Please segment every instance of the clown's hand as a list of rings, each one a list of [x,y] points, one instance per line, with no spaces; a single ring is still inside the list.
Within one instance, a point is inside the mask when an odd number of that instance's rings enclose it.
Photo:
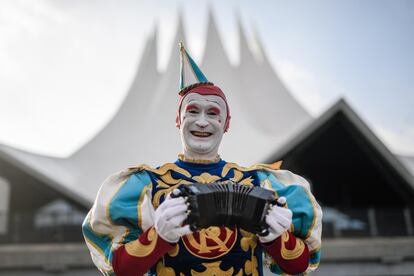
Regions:
[[[261,243],[266,243],[274,241],[277,238],[283,233],[289,229],[292,222],[292,212],[290,209],[286,208],[276,205],[275,204],[267,215],[265,219],[266,222],[269,226],[269,231],[268,235],[264,236],[258,235],[259,239]],[[277,200],[280,205],[284,205],[286,203],[286,199],[283,197],[281,197]]]
[[[169,194],[164,201],[157,209],[155,212],[155,228],[159,236],[166,241],[172,243],[178,242],[181,236],[191,233],[189,225],[182,226],[184,220],[188,217],[187,213],[188,207],[183,197],[172,198]]]

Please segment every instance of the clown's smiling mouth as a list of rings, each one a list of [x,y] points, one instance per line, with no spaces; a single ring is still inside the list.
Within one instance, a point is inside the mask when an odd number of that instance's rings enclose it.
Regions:
[[[212,135],[212,133],[208,132],[190,131],[192,132],[190,133],[194,136],[199,137],[205,138],[203,137],[208,137]]]

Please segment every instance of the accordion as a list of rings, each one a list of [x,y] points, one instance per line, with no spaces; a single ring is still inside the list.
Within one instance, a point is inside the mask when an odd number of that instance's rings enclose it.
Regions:
[[[187,185],[183,185],[178,188],[181,192],[172,194],[173,197],[181,196],[186,197],[189,208],[187,220],[183,223],[189,224],[192,231],[198,230],[212,226],[224,226],[231,227],[236,226],[253,233],[264,235],[268,233],[268,226],[264,220],[270,208],[277,203],[274,192],[260,187],[248,186],[229,181],[205,184],[197,183]]]

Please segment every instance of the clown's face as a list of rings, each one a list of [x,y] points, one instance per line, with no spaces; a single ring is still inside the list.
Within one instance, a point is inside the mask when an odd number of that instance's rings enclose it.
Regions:
[[[184,154],[186,158],[212,160],[218,156],[218,149],[224,132],[225,122],[227,115],[226,105],[224,101],[221,97],[212,95],[202,95],[195,93],[189,93],[183,100],[181,107],[181,122],[180,131]]]

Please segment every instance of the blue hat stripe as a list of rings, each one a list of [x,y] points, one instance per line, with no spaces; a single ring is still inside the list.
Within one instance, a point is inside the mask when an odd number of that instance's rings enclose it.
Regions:
[[[187,57],[192,69],[196,76],[199,82],[203,83],[204,82],[208,82],[207,78],[205,76],[201,71],[197,65],[187,52],[186,50],[185,53]]]
[[[186,88],[196,84],[209,83],[206,77],[202,72],[198,66],[191,57],[185,48],[182,42],[179,43],[180,51],[180,91],[182,91],[186,89]],[[186,74],[191,74],[188,72],[184,72],[187,71],[192,71],[194,78],[191,76],[187,76],[187,77],[191,77],[187,80],[186,79]],[[192,82],[192,83],[185,83],[189,81]],[[197,83],[193,83],[194,81]]]

